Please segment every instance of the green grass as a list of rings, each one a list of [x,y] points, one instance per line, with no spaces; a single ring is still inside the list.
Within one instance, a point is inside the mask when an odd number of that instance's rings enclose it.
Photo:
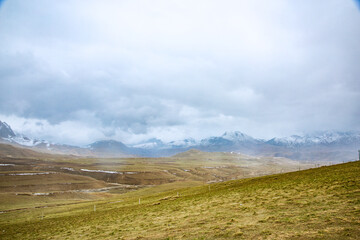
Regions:
[[[120,195],[114,198],[76,204],[51,207],[44,209],[31,209],[0,214],[0,239],[359,239],[360,233],[360,162],[352,162],[333,166],[275,175],[231,181],[221,183],[184,188],[178,183],[178,189],[166,191],[176,186],[160,186],[156,189],[146,188],[138,191]],[[137,201],[141,198],[141,204]],[[96,212],[93,211],[96,204]]]

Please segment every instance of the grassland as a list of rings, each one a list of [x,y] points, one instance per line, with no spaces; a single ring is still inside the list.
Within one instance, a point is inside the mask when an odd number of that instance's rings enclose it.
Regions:
[[[8,192],[26,192],[25,185],[20,189],[10,175],[23,172],[52,172],[90,177],[97,180],[109,183],[140,185],[156,185],[181,181],[218,182],[236,179],[298,170],[300,168],[304,169],[312,166],[293,161],[285,158],[263,157],[255,157],[238,154],[226,153],[207,153],[195,150],[190,151],[167,158],[129,158],[115,159],[107,158],[103,159],[95,158],[73,158],[67,157],[61,158],[57,155],[53,158],[49,158],[48,155],[41,156],[39,152],[37,157],[24,157],[0,157],[0,164],[9,164],[6,166],[0,166],[0,176],[3,175],[1,182],[9,184],[6,187]],[[9,146],[4,151],[13,155],[17,155],[16,150],[13,146]],[[28,183],[28,192],[33,192],[37,189],[35,182],[31,187]],[[0,192],[4,192],[4,186],[0,185]],[[24,150],[20,149],[20,156],[22,156]],[[73,185],[69,185],[69,190],[73,189]],[[55,175],[60,178],[60,174]],[[10,189],[12,185],[15,189]],[[58,181],[64,181],[63,178]],[[43,182],[38,185],[44,185]]]
[[[7,239],[359,239],[360,233],[360,165],[359,161],[342,164],[294,172],[208,184],[193,182],[194,187],[188,187],[181,181],[139,190],[102,199],[44,208],[32,208],[7,212],[0,214],[0,239]]]

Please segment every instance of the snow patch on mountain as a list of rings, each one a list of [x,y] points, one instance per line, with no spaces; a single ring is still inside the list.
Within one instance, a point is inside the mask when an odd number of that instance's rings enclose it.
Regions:
[[[168,146],[178,148],[185,148],[194,146],[198,144],[195,139],[191,138],[188,138],[186,139],[174,141],[170,141],[172,142],[167,143]]]
[[[44,143],[49,150],[50,144],[48,141],[43,140],[31,139],[21,134],[14,133],[14,132],[11,128],[6,122],[1,122],[0,120],[0,137],[4,140],[8,142],[18,144],[23,146],[32,147],[37,146]]]
[[[277,145],[298,146],[303,145],[316,145],[323,144],[325,145],[338,143],[342,143],[344,144],[354,142],[360,142],[360,132],[338,132],[324,131],[322,132],[318,132],[311,134],[307,134],[303,136],[295,135],[289,137],[277,138],[273,138],[266,143]]]
[[[141,142],[137,144],[132,145],[132,147],[137,148],[149,149],[162,148],[164,147],[164,143],[159,139],[155,138],[153,138],[146,141],[142,142]]]
[[[132,147],[136,148],[151,149],[151,150],[156,149],[162,149],[181,148],[186,148],[190,147],[195,146],[199,143],[197,141],[192,138],[188,138],[186,139],[173,141],[164,143],[164,142],[159,139],[155,138],[152,138],[152,139],[132,145]]]
[[[229,132],[225,132],[221,137],[227,140],[229,140],[235,142],[243,142],[247,141],[252,142],[256,140],[254,138],[239,131],[231,131]]]
[[[44,140],[31,139],[21,135],[18,135],[14,137],[9,139],[10,142],[16,143],[24,146],[31,147],[37,146],[41,144],[45,144],[48,148],[50,147],[50,143],[48,141]]]
[[[205,151],[248,152],[252,154],[262,153],[266,150],[273,151],[281,151],[286,148],[291,149],[299,149],[303,147],[308,148],[322,146],[327,146],[333,148],[341,149],[345,147],[354,149],[360,147],[360,132],[347,132],[325,131],[302,135],[293,135],[288,137],[274,138],[267,141],[254,138],[239,131],[232,131],[226,132],[220,136],[209,137],[198,141],[192,138],[167,142],[154,138],[128,146],[119,141],[111,140],[104,140],[95,142],[89,145],[85,148],[56,144],[43,140],[32,139],[20,134],[14,133],[10,126],[6,123],[0,121],[0,140],[11,143],[19,144],[23,146],[32,147],[43,150],[44,149],[67,154],[75,154],[90,156],[94,154],[101,156],[152,156],[167,156],[193,148],[197,148]],[[301,158],[298,155],[293,158]],[[279,146],[274,149],[273,146]]]

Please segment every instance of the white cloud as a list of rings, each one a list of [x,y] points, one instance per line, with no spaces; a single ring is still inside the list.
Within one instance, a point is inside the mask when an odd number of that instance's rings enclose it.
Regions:
[[[358,119],[360,106],[359,60],[360,14],[355,2],[339,0],[303,1],[299,2],[280,0],[233,1],[85,1],[45,1],[41,0],[26,2],[13,0],[4,2],[0,10],[0,116],[14,120],[17,130],[66,143],[86,143],[103,138],[113,138],[127,142],[133,142],[150,137],[157,137],[165,140],[178,139],[188,136],[198,138],[219,134],[226,130],[240,130],[258,137],[289,134],[296,132],[326,129],[360,130]],[[27,120],[31,122],[44,121],[45,131],[34,125],[19,124]]]
[[[81,121],[64,121],[58,124],[50,124],[47,120],[43,119],[27,118],[18,117],[14,115],[0,115],[0,118],[4,121],[10,124],[12,129],[16,132],[35,139],[46,140],[57,143],[64,143],[78,145],[86,145],[90,143],[89,140],[98,139],[104,139],[106,138],[103,132],[101,132],[105,129],[98,129],[91,126]]]

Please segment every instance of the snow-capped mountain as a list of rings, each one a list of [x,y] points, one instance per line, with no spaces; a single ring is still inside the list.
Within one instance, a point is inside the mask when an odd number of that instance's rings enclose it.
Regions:
[[[188,138],[183,140],[172,141],[166,144],[168,147],[177,148],[186,148],[195,146],[199,143],[194,139],[192,138]]]
[[[278,138],[274,138],[266,142],[273,145],[293,147],[300,146],[323,145],[339,144],[343,144],[360,143],[360,132],[333,132],[327,131],[325,132],[319,132],[312,134],[307,134],[303,136],[295,135],[288,137]]]
[[[19,144],[24,146],[31,147],[36,146],[42,144],[46,144],[44,145],[48,146],[51,144],[47,141],[43,140],[31,139],[21,134],[15,134],[13,130],[11,128],[6,122],[1,122],[0,120],[0,138],[11,143]]]
[[[357,156],[357,151],[360,147],[360,132],[334,132],[336,131],[319,132],[303,135],[294,135],[287,137],[277,138],[273,138],[267,141],[261,139],[257,139],[238,131],[226,132],[220,136],[216,136],[210,137],[197,141],[191,138],[187,138],[183,140],[171,141],[165,143],[159,139],[154,138],[129,146],[121,142],[113,140],[104,140],[95,142],[84,148],[80,147],[51,143],[44,140],[31,139],[20,134],[16,134],[8,124],[0,121],[0,141],[19,145],[41,151],[64,154],[71,154],[83,156],[108,157],[131,157],[135,156],[148,157],[159,157],[170,156],[193,148],[204,151],[213,152],[240,152],[245,154],[286,157],[298,160],[304,160],[308,161],[319,160],[341,161],[348,160],[354,160]]]
[[[87,149],[81,148],[79,147],[61,144],[51,143],[45,140],[40,140],[28,138],[28,137],[18,133],[15,133],[7,123],[0,121],[0,142],[3,142],[18,145],[35,150],[42,152],[52,153],[59,154],[69,154],[85,156],[90,156],[94,154]]]
[[[132,145],[132,147],[139,148],[150,149],[154,150],[155,149],[179,149],[183,148],[184,149],[194,147],[204,146],[231,145],[242,143],[255,143],[262,142],[262,140],[256,139],[239,131],[234,131],[232,132],[226,132],[219,137],[216,136],[207,138],[197,141],[192,138],[188,138],[181,140],[172,141],[164,143],[160,139],[154,138],[148,140],[137,144]]]
[[[159,139],[155,138],[151,138],[151,139],[136,144],[130,145],[135,148],[152,149],[161,149],[180,148],[185,148],[192,147],[198,145],[198,143],[195,139],[191,138],[189,138],[181,140],[172,141],[164,143],[164,142]]]
[[[234,143],[233,141],[220,137],[210,137],[201,140],[200,143],[201,146],[213,146],[222,145],[220,146],[229,145],[233,145]]]
[[[219,137],[211,137],[203,139],[200,141],[200,145],[203,146],[217,146],[215,145],[224,146],[238,145],[244,144],[242,145],[257,144],[264,142],[260,139],[256,139],[239,131],[232,131],[230,132],[226,132],[222,135]]]
[[[24,146],[31,147],[35,146],[44,145],[49,148],[50,147],[50,143],[48,141],[44,140],[31,139],[25,136],[21,135],[17,135],[14,137],[9,139],[10,141],[11,142],[19,144]]]
[[[234,142],[256,142],[261,140],[257,139],[256,139],[239,131],[232,131],[228,132],[225,132],[221,137],[227,140]]]
[[[162,148],[165,146],[166,146],[160,139],[154,138],[150,138],[152,139],[135,144],[132,145],[132,147],[139,148],[149,149]]]

